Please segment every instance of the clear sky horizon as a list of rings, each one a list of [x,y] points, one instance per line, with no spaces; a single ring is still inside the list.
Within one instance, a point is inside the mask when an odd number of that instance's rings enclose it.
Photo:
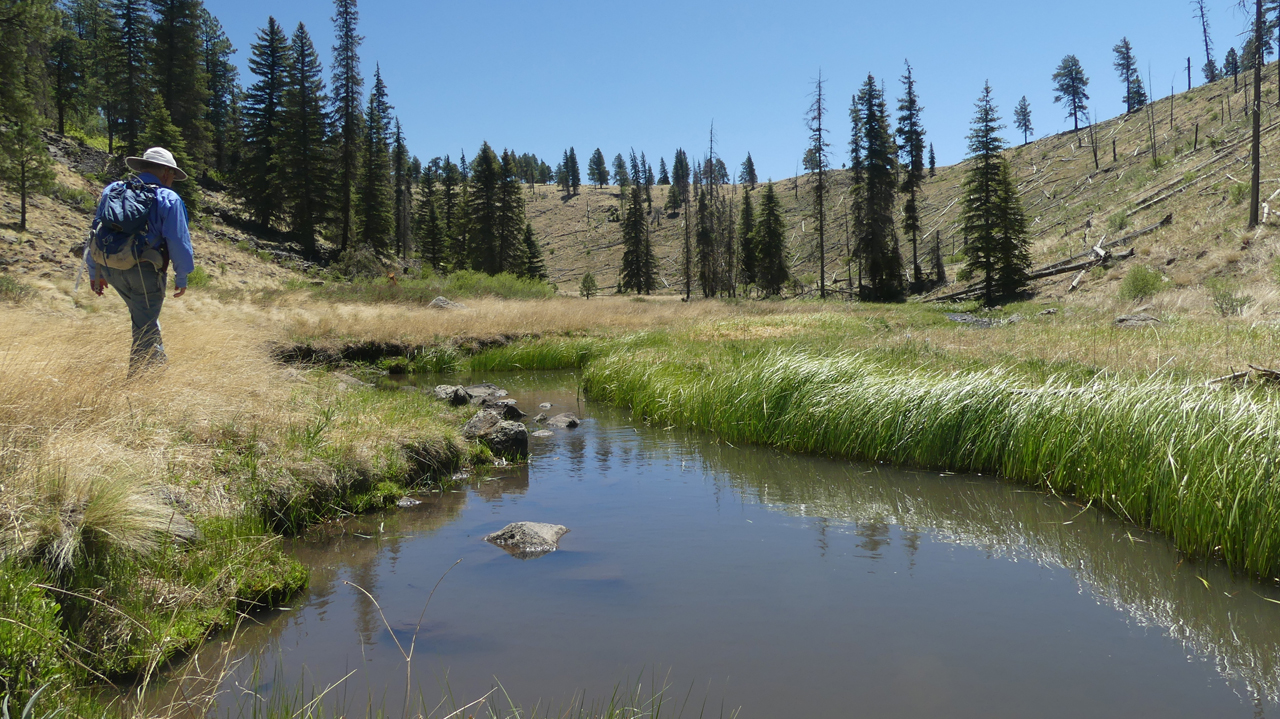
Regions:
[[[1078,0],[1070,6],[1009,0],[904,0],[883,3],[743,0],[688,3],[663,0],[643,4],[491,1],[414,3],[364,0],[359,3],[362,71],[368,88],[379,64],[412,152],[424,161],[444,155],[473,157],[481,143],[536,154],[553,167],[571,145],[583,165],[597,146],[607,155],[644,151],[655,168],[682,146],[695,159],[706,154],[710,126],[715,123],[717,151],[737,177],[737,167],[750,151],[761,180],[794,176],[807,143],[805,116],[819,71],[825,80],[833,166],[848,161],[849,101],[869,72],[885,84],[894,111],[906,60],[910,59],[924,111],[922,120],[942,166],[963,160],[974,101],[989,80],[1011,144],[1022,140],[1012,125],[1012,108],[1024,94],[1031,104],[1036,138],[1072,129],[1061,105],[1054,104],[1051,76],[1064,55],[1076,54],[1089,78],[1090,108],[1101,121],[1123,112],[1123,88],[1112,65],[1112,47],[1125,35],[1133,46],[1148,92],[1157,99],[1186,89],[1186,61],[1191,57],[1194,85],[1203,84],[1204,50],[1199,23],[1188,0]],[[327,84],[333,35],[333,3],[314,0],[204,0],[234,43],[243,86],[255,81],[246,64],[256,33],[273,15],[289,34],[304,21],[324,60]],[[1241,47],[1249,19],[1234,0],[1206,0],[1218,65],[1230,46]]]

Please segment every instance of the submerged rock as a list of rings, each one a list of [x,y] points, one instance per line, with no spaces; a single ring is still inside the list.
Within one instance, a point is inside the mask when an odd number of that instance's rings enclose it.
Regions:
[[[496,399],[508,396],[507,391],[491,383],[483,383],[462,388],[468,394],[469,400],[472,404],[479,404],[483,399],[490,398]]]
[[[439,296],[426,305],[428,308],[449,310],[466,309],[466,306],[460,303],[452,301],[442,296]]]
[[[470,396],[462,386],[444,385],[437,385],[434,390],[434,394],[437,399],[445,401],[454,406],[459,406],[467,404],[470,400]]]
[[[463,428],[463,436],[479,441],[487,446],[496,455],[511,458],[522,458],[528,455],[528,430],[522,423],[506,420],[494,410],[483,409],[470,419]]]
[[[396,506],[402,508],[407,508],[419,505],[423,502],[406,496],[397,501]]]
[[[561,413],[546,420],[546,424],[551,427],[568,428],[576,428],[580,423],[579,419],[572,413]]]
[[[536,558],[557,550],[559,539],[569,531],[565,526],[545,523],[526,522],[516,522],[484,537],[485,541],[500,547],[519,560]]]
[[[542,438],[554,436],[554,432],[550,430],[542,429],[544,430],[538,430],[532,433],[532,437]]]
[[[546,402],[539,404],[539,409],[543,410],[547,410],[551,408],[553,406],[552,403]]]

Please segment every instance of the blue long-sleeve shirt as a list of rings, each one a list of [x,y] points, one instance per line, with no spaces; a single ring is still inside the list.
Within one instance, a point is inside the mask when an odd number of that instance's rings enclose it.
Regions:
[[[174,288],[184,288],[187,284],[187,277],[194,269],[194,256],[188,226],[188,217],[184,202],[178,194],[171,189],[162,186],[158,178],[150,172],[139,173],[139,178],[142,182],[153,185],[160,185],[157,190],[157,202],[151,207],[146,242],[148,248],[159,250],[163,245],[167,247],[169,259],[174,271]],[[85,252],[85,259],[91,280],[100,279],[91,253]],[[95,224],[101,220],[104,201],[108,191],[118,183],[107,186],[104,191],[95,214]]]

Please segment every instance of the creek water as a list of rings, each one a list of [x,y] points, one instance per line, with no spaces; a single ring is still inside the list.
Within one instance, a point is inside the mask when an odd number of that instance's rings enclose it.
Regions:
[[[1186,561],[1168,542],[1113,515],[993,478],[902,469],[725,444],[712,437],[639,423],[621,410],[578,399],[572,375],[556,373],[472,376],[504,386],[531,415],[543,401],[583,418],[582,426],[532,440],[529,465],[501,468],[457,491],[421,496],[423,504],[328,526],[290,544],[312,571],[311,586],[286,609],[260,614],[233,639],[213,640],[189,665],[213,666],[217,654],[244,659],[222,681],[222,712],[236,716],[282,692],[310,696],[354,671],[323,703],[401,713],[407,681],[427,705],[462,706],[498,685],[514,702],[558,715],[584,695],[588,704],[639,682],[668,687],[662,715],[766,717],[1243,717],[1280,716],[1280,591],[1212,564]],[[556,552],[522,561],[481,539],[511,521],[560,523],[570,528]],[[417,630],[410,679],[396,638],[407,647]],[[422,621],[424,602],[445,571]]]

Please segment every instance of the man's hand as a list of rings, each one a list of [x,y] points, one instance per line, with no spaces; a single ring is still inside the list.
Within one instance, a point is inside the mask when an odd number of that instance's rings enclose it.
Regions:
[[[185,293],[187,288],[183,287],[181,288],[177,288],[172,298],[176,299],[182,297]]]
[[[92,279],[90,285],[93,292],[100,296],[102,295],[107,285],[107,281],[104,279]]]

